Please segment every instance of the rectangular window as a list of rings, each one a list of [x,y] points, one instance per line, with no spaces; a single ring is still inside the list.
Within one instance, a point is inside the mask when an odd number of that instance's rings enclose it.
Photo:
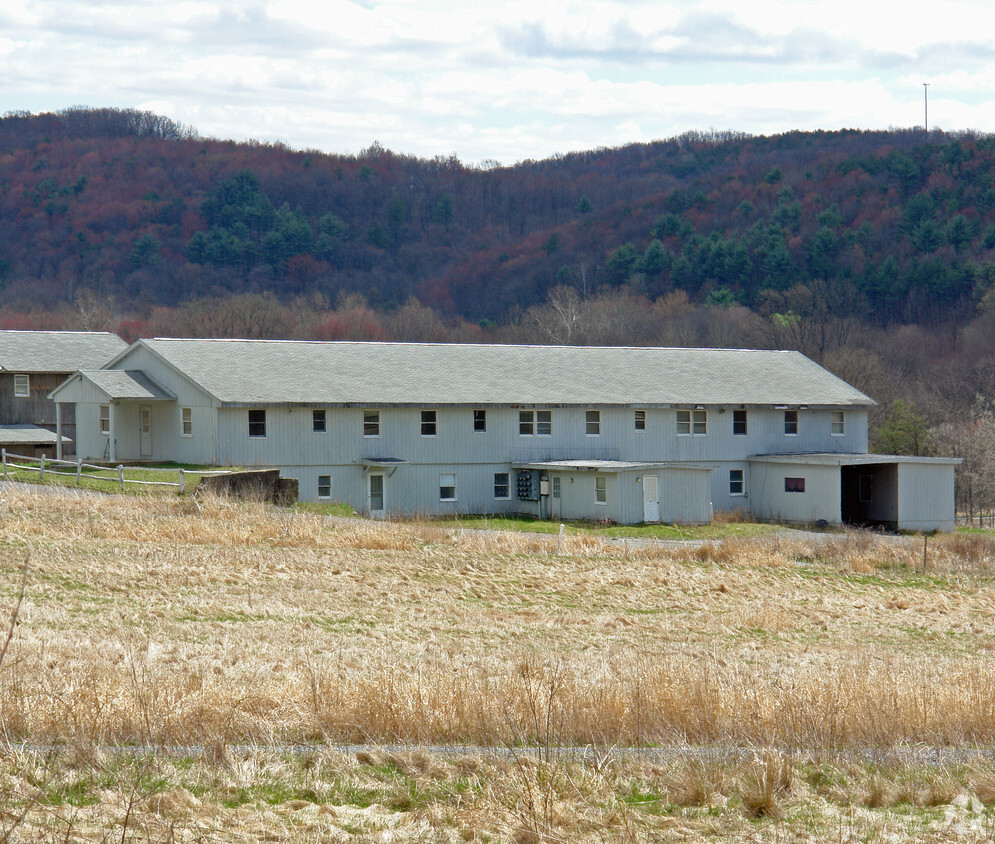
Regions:
[[[440,474],[439,479],[440,501],[456,501],[456,474]]]
[[[552,499],[561,499],[561,478],[557,475],[553,475],[551,481],[552,479]]]
[[[637,431],[646,431],[646,414],[645,410],[634,410],[634,429]]]
[[[110,434],[110,414],[109,405],[99,405],[99,434]]]
[[[677,436],[707,436],[707,411],[703,409],[695,410],[677,410]]]
[[[844,411],[831,411],[831,436],[845,436],[845,415]]]
[[[733,435],[747,435],[747,411],[742,409],[733,411]]]
[[[600,411],[596,410],[586,410],[585,432],[587,436],[600,436]]]
[[[486,410],[473,410],[473,428],[474,432],[486,432]]]
[[[510,477],[509,473],[494,473],[494,499],[510,499]]]
[[[784,410],[784,432],[786,436],[796,436],[798,433],[798,410]]]
[[[266,411],[263,409],[253,409],[248,411],[248,436],[261,438],[266,437]]]
[[[331,479],[331,475],[317,475],[317,494],[318,498],[331,498],[332,492]]]
[[[363,426],[363,433],[364,437],[380,437],[380,412],[376,410],[371,411],[364,411]]]
[[[181,435],[184,437],[192,437],[192,409],[186,407],[181,409]]]
[[[801,493],[805,493],[805,478],[801,478],[785,477],[784,484],[784,488],[785,492]]]
[[[29,397],[30,393],[29,376],[26,374],[16,374],[14,377],[14,393],[15,397]]]
[[[437,435],[437,412],[434,410],[423,410],[421,413],[421,435],[424,437],[433,437]]]
[[[551,410],[540,410],[538,411],[520,411],[519,418],[519,430],[520,436],[530,436],[534,435],[543,436],[552,436]]]
[[[741,496],[745,494],[744,470],[740,469],[731,469],[729,473],[729,489],[730,495]]]
[[[326,411],[323,409],[314,409],[312,412],[312,431],[318,433],[325,433],[327,429],[326,426]]]
[[[595,482],[596,504],[607,504],[607,495],[606,476],[595,476]]]
[[[552,430],[551,411],[547,410],[540,410],[536,412],[536,434],[539,436],[552,436]]]

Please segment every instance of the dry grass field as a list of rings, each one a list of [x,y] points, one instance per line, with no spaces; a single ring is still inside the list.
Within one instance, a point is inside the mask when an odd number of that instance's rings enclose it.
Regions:
[[[983,535],[930,538],[925,573],[922,540],[892,541],[858,533],[804,541],[774,536],[668,549],[570,535],[558,554],[556,537],[407,524],[332,521],[219,499],[90,496],[7,487],[0,533],[0,633],[4,634],[27,573],[16,626],[0,670],[0,841],[679,841],[985,841],[995,833],[995,541]],[[587,748],[586,755],[561,756],[559,747]],[[425,749],[438,744],[466,746],[456,753]]]

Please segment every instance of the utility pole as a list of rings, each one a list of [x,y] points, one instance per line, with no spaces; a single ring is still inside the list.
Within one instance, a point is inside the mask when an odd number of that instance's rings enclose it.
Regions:
[[[928,134],[928,91],[929,83],[923,83],[924,91],[924,128],[926,133]]]

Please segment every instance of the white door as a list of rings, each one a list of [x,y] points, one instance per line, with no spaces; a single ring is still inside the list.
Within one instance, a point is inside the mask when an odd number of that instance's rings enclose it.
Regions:
[[[140,406],[140,454],[143,458],[152,456],[151,406]]]
[[[369,508],[372,514],[382,514],[384,510],[384,476],[381,474],[371,474],[369,477],[369,491],[368,498]]]
[[[643,475],[644,506],[644,514],[643,521],[647,523],[659,522],[660,518],[659,501],[659,476],[651,476]]]

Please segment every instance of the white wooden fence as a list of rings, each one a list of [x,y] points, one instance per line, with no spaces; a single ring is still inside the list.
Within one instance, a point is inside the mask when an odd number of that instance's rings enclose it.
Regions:
[[[9,471],[20,474],[27,471],[36,472],[40,482],[47,474],[74,478],[78,487],[83,477],[90,479],[116,482],[123,493],[126,484],[177,487],[179,493],[185,492],[185,476],[187,471],[182,468],[169,468],[119,465],[115,467],[102,466],[84,463],[80,460],[70,461],[48,458],[43,455],[39,458],[33,458],[20,455],[8,454],[5,448],[0,451],[3,479],[10,479]],[[125,477],[126,469],[144,472],[159,472],[178,473],[178,481],[139,480]],[[229,474],[227,470],[197,471],[193,473],[200,476]],[[83,469],[91,470],[84,475]],[[68,466],[71,470],[59,469]]]

